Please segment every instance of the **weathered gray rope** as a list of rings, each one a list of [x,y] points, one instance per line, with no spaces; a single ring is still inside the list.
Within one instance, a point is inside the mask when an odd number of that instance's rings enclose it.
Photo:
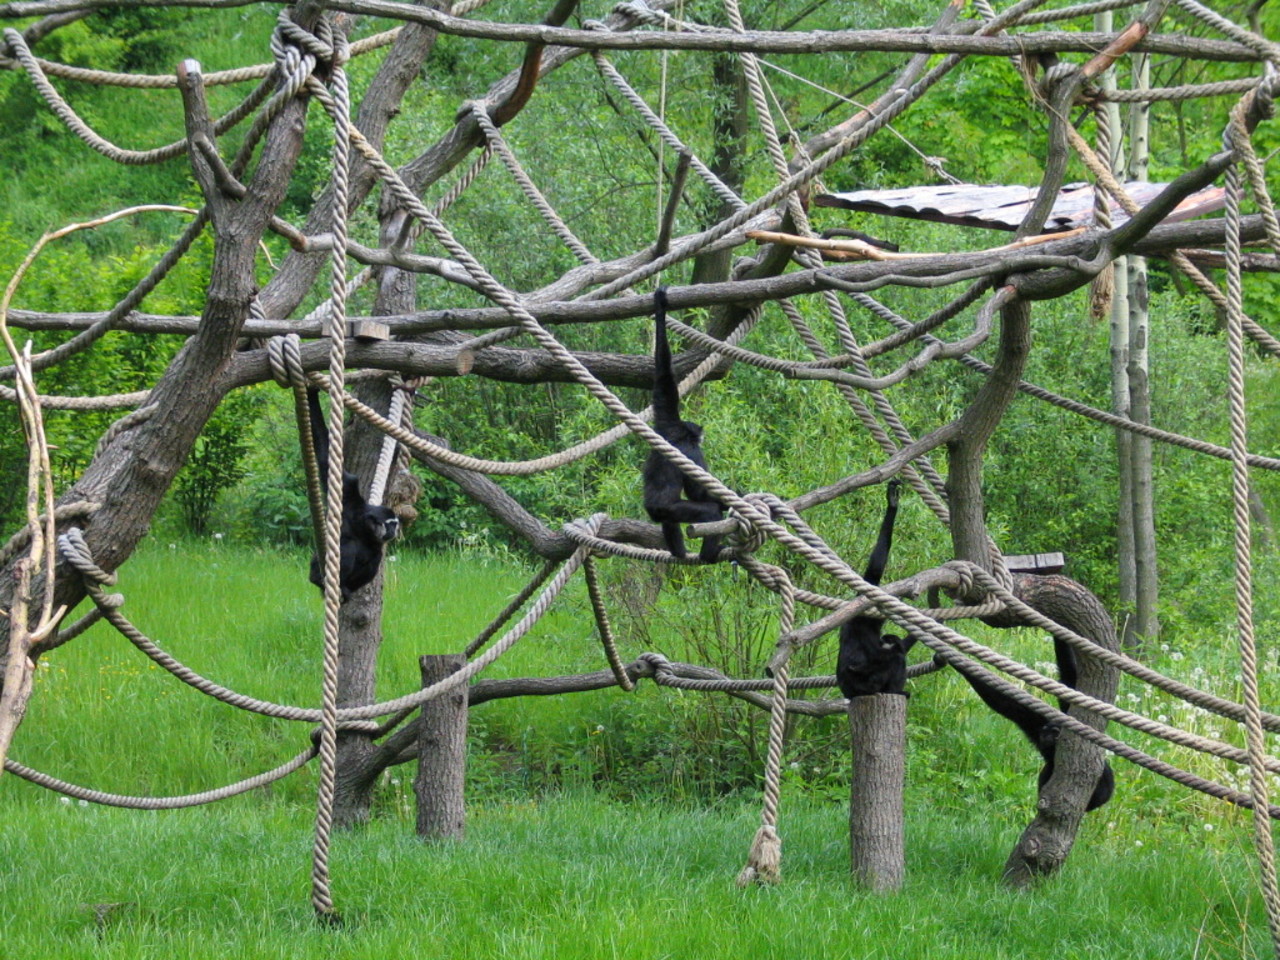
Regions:
[[[539,213],[553,232],[578,259],[582,264],[596,264],[600,262],[572,231],[549,202],[522,166],[499,129],[490,118],[488,105],[480,101],[475,101],[470,104],[471,115],[485,135],[488,145],[498,156],[526,197]]]
[[[648,105],[601,51],[592,51],[592,57],[602,77],[611,83],[661,139],[677,153],[689,156],[691,169],[697,174],[719,199],[737,209],[745,209],[746,203],[708,167],[666,124]]]
[[[437,217],[443,217],[444,213],[461,197],[485,168],[493,156],[493,149],[486,145],[476,159],[465,172],[436,203],[432,210]],[[412,232],[414,236],[419,235],[424,228],[416,221]]]
[[[1210,97],[1239,95],[1255,87],[1258,79],[1254,77],[1213,83],[1126,90],[1122,89],[1098,91],[1096,95],[1098,100],[1114,102],[1140,102],[1175,101]]]
[[[340,650],[339,608],[343,600],[341,582],[341,532],[344,484],[344,412],[341,400],[344,392],[346,320],[346,251],[350,157],[350,103],[345,67],[348,50],[343,29],[332,30],[333,19],[321,18],[320,27],[334,41],[331,48],[287,19],[287,12],[281,12],[280,29],[287,37],[329,61],[334,139],[332,162],[333,201],[330,300],[332,304],[325,331],[329,344],[329,453],[323,561],[324,615],[324,651],[320,741],[319,746],[320,768],[313,851],[311,901],[317,916],[324,922],[338,919],[332,897],[329,860],[336,781],[338,671]]]
[[[379,505],[383,503],[387,485],[398,450],[398,444],[394,437],[384,435],[379,453],[379,457],[370,486],[368,502]],[[387,416],[389,422],[404,425],[404,416],[408,394],[401,384],[393,388]]]
[[[209,222],[207,212],[202,209],[174,244],[133,288],[102,318],[64,342],[32,357],[32,371],[38,372],[58,364],[68,357],[86,349],[95,343],[141,303],[146,296],[153,291],[187,251]],[[14,366],[0,367],[0,380],[13,379]]]
[[[114,86],[138,89],[173,89],[178,85],[175,74],[140,74],[115,72],[84,68],[36,57],[35,61],[46,75],[99,86]],[[202,80],[205,86],[226,85],[268,78],[276,66],[272,62],[203,74]],[[352,58],[393,43],[403,27],[397,27],[352,43],[350,49]],[[0,69],[15,67],[15,61],[0,55]],[[215,132],[224,132],[215,125]]]
[[[1029,26],[1077,18],[1138,5],[1143,0],[1097,0],[1097,2],[1087,3],[1051,10],[1027,13],[1018,20],[1017,26]]]
[[[157,664],[180,680],[208,695],[244,710],[282,719],[315,723],[322,721],[321,710],[279,704],[248,697],[207,680],[166,653],[118,611],[124,599],[119,595],[105,595],[99,585],[115,584],[115,574],[108,574],[95,564],[79,528],[71,528],[58,538],[59,554],[86,578],[86,589],[107,620],[124,636]],[[369,732],[377,726],[363,722],[408,708],[414,708],[438,696],[446,694],[481,671],[519,640],[542,616],[582,561],[585,551],[579,550],[551,584],[545,590],[528,614],[480,660],[468,665],[466,674],[455,681],[455,674],[435,685],[383,703],[339,709],[338,719],[342,729]],[[602,514],[585,523],[597,524],[604,518]],[[546,578],[535,578],[534,588]]]
[[[1188,449],[1220,459],[1229,460],[1232,454],[1228,448],[1133,421],[1127,418],[1067,398],[1027,381],[1019,381],[1018,391],[1069,411],[1107,425],[1145,436],[1171,445]],[[1280,459],[1248,454],[1249,466],[1270,470],[1280,470]],[[983,375],[990,375],[994,368],[973,356],[959,357],[959,362]],[[908,324],[901,318],[897,318],[898,324]]]
[[[52,85],[45,74],[45,61],[40,61],[32,55],[21,34],[17,30],[7,29],[3,35],[34,86],[49,107],[68,129],[92,149],[111,160],[124,165],[146,165],[158,163],[185,154],[189,147],[185,138],[160,147],[141,151],[122,148],[105,139],[78,115]],[[221,134],[239,124],[269,96],[274,86],[274,80],[266,79],[232,110],[214,123],[214,134]],[[177,78],[171,76],[169,86],[176,86]]]
[[[1245,709],[1244,726],[1248,757],[1250,795],[1254,803],[1253,838],[1261,875],[1261,887],[1275,953],[1280,957],[1280,888],[1277,884],[1275,849],[1268,809],[1269,793],[1267,758],[1259,688],[1257,650],[1254,628],[1249,466],[1247,460],[1247,417],[1246,413],[1241,239],[1240,235],[1242,187],[1242,174],[1239,162],[1228,169],[1226,180],[1226,223],[1228,370],[1228,389],[1232,460],[1236,619],[1241,665],[1241,684]],[[1244,115],[1255,100],[1251,92],[1232,110],[1228,141],[1238,154],[1249,137]]]
[[[151,390],[143,390],[126,393],[96,396],[92,397],[51,395],[37,395],[36,399],[42,409],[50,409],[84,411],[117,409],[136,406],[146,400]],[[9,387],[0,384],[0,399],[17,402],[17,392]]]
[[[267,356],[274,378],[279,386],[292,389],[295,421],[304,471],[314,547],[317,556],[322,555],[324,549],[325,511],[325,499],[312,430],[306,376],[301,359],[301,340],[295,333],[269,338],[266,343]]]
[[[504,626],[509,619],[513,616],[556,569],[560,565],[559,561],[548,560],[541,568],[509,603],[477,636],[464,650],[464,656],[469,659],[476,654],[493,635]]]
[[[768,743],[764,775],[764,793],[760,827],[753,840],[746,864],[737,879],[738,886],[745,886],[753,882],[776,883],[780,880],[782,842],[777,829],[781,782],[781,770],[787,714],[789,664],[784,656],[774,667]],[[784,569],[775,567],[772,574],[779,585],[780,602],[779,635],[786,636],[792,629],[795,612],[795,597],[790,578]]]
[[[92,501],[82,500],[55,507],[54,512],[55,523],[60,523],[73,519],[90,516],[100,508],[100,504]],[[27,547],[30,540],[31,530],[30,526],[24,526],[0,547],[0,568],[5,565]],[[41,514],[37,521],[42,525],[47,521],[46,515]]]
[[[900,443],[911,443],[910,435],[887,399],[877,391],[869,391],[873,404],[893,433],[892,438],[881,424],[876,414],[863,400],[858,391],[844,384],[836,384],[836,388],[875,441],[887,455],[892,456],[898,451]],[[949,524],[950,512],[939,493],[945,488],[945,483],[933,467],[929,457],[919,457],[903,470],[904,477],[942,524]],[[782,305],[785,314],[802,341],[814,356],[820,360],[828,357],[828,352],[806,322],[794,304],[785,301]],[[867,296],[866,300],[878,307],[880,303]],[[849,363],[855,362],[856,358],[850,354]]]
[[[164,797],[130,796],[104,792],[75,785],[40,772],[6,757],[4,769],[34,784],[70,797],[96,804],[140,810],[168,810],[203,805],[240,795],[283,778],[305,765],[316,753],[316,747],[310,747],[278,767],[257,775],[226,786],[193,794]]]
[[[619,654],[604,601],[593,559],[589,554],[584,560],[583,571],[594,616],[607,661],[618,685],[627,693],[635,689],[635,684],[628,674]]]
[[[1119,651],[1110,650],[1060,624],[1031,607],[979,567],[965,563],[975,584],[1003,602],[1009,611],[1028,624],[1045,631],[1069,644],[1086,656],[1092,657],[1114,666],[1144,683],[1157,688],[1205,710],[1238,722],[1244,722],[1245,710],[1243,705],[1192,687],[1159,672]],[[1262,713],[1263,726],[1271,732],[1280,733],[1280,715]]]
[[[883,111],[852,131],[820,157],[804,166],[756,200],[707,230],[688,238],[660,257],[592,291],[586,299],[605,299],[659,273],[695,252],[720,239],[763,211],[769,209],[798,189],[811,182],[904,112],[965,58],[959,54],[948,54]],[[1044,0],[1021,0],[978,31],[978,35],[987,36],[1019,18],[1027,11],[1043,4]]]
[[[987,684],[1052,723],[1122,758],[1180,784],[1247,809],[1253,809],[1254,803],[1249,795],[1183,770],[1096,730],[1076,717],[1061,711],[948,647],[944,645],[935,650],[935,658],[964,673],[981,675]],[[1272,804],[1267,811],[1272,818],[1280,818],[1280,808]]]
[[[158,406],[154,403],[148,403],[114,421],[99,438],[95,447],[95,456],[100,455],[104,449],[108,446],[121,434],[149,420],[158,411]]]
[[[619,424],[595,436],[556,453],[525,461],[496,461],[471,457],[430,441],[385,418],[350,394],[345,394],[343,400],[346,407],[376,428],[392,436],[406,447],[451,465],[476,472],[494,475],[524,476],[548,471],[584,458],[601,450],[629,435],[631,431],[624,425]],[[721,360],[719,353],[712,353],[679,384],[680,394],[684,396],[718,366]],[[755,311],[725,342],[732,346],[748,335],[760,315]],[[653,408],[647,406],[638,416],[651,417]]]
[[[1280,63],[1280,46],[1253,32],[1241,27],[1195,0],[1172,0],[1176,5],[1197,19],[1235,41],[1252,49],[1271,63]]]

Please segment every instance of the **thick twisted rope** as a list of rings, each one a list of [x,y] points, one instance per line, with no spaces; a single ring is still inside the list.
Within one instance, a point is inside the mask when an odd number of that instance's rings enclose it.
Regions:
[[[313,857],[311,902],[319,920],[332,923],[339,919],[333,904],[328,863],[336,780],[338,669],[340,649],[339,607],[343,601],[341,583],[341,531],[344,485],[344,411],[341,398],[344,391],[346,319],[346,251],[351,129],[349,94],[345,69],[347,50],[345,36],[341,29],[328,31],[334,40],[334,49],[314,51],[320,57],[329,51],[330,81],[334,135],[333,162],[333,217],[330,227],[334,240],[331,252],[331,310],[325,326],[329,345],[329,452],[323,562],[324,610],[324,653],[321,731],[319,749],[320,769]],[[282,30],[303,44],[316,39],[282,18]],[[321,26],[332,25],[332,20],[321,20]]]
[[[489,149],[496,153],[523,193],[555,234],[582,264],[596,264],[600,262],[566,224],[521,165],[500,131],[490,118],[488,105],[479,101],[471,103],[471,115],[485,135]]]
[[[768,745],[764,776],[764,795],[760,827],[753,840],[746,864],[738,876],[737,883],[741,888],[753,882],[776,883],[780,880],[782,842],[777,830],[781,782],[781,769],[786,723],[789,666],[785,659],[774,665],[773,694],[771,701]],[[790,578],[782,568],[773,567],[772,574],[779,586],[780,599],[779,636],[786,636],[792,629],[795,612],[795,597]]]
[[[628,674],[619,654],[604,601],[593,559],[588,555],[584,561],[583,570],[589,596],[601,641],[608,663],[617,683],[625,691],[630,692],[635,689],[635,684]]]
[[[1228,321],[1228,393],[1230,413],[1235,564],[1235,590],[1243,699],[1245,707],[1245,737],[1248,750],[1250,795],[1254,803],[1253,838],[1261,875],[1260,881],[1274,950],[1280,957],[1280,890],[1277,886],[1275,852],[1270,820],[1265,812],[1269,806],[1268,766],[1259,693],[1257,652],[1253,620],[1250,499],[1250,483],[1248,474],[1240,224],[1241,212],[1242,174],[1238,163],[1226,172],[1226,237]],[[1247,95],[1233,111],[1229,135],[1232,146],[1245,143],[1249,135],[1243,116],[1253,98]]]
[[[232,784],[199,793],[165,797],[132,796],[109,793],[75,785],[35,770],[8,758],[4,761],[4,769],[34,784],[70,797],[97,804],[139,810],[169,810],[208,804],[246,793],[256,788],[278,781],[306,764],[317,752],[313,745],[276,768]]]

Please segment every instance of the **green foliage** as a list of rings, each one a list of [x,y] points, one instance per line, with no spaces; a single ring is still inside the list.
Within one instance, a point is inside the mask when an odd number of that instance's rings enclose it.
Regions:
[[[173,494],[180,506],[189,532],[200,537],[208,533],[213,508],[220,495],[244,478],[248,472],[244,462],[251,448],[248,434],[261,406],[261,393],[242,391],[230,395],[209,419],[197,440],[191,455],[174,480]]]

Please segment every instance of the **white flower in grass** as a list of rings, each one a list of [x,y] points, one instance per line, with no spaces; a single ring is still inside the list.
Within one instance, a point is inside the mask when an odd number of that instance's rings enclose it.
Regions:
[[[64,805],[69,805],[72,803],[72,799],[67,796],[60,796],[60,802]]]
[[[213,535],[213,539],[216,541],[220,541],[224,538],[224,534],[220,532],[215,532]]]
[[[83,798],[78,801],[79,806],[84,807],[89,807],[89,802]]]
[[[1203,823],[1203,829],[1207,832],[1213,832],[1214,828],[1213,824],[1209,823]]]
[[[1140,840],[1135,840],[1133,845],[1137,848],[1140,848],[1144,846],[1143,842]]]
[[[1180,661],[1184,659],[1184,654],[1178,651],[1175,651],[1170,654],[1171,659],[1175,661]]]

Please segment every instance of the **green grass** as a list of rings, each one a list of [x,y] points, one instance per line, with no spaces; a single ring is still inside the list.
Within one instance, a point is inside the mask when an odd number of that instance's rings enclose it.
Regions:
[[[681,779],[705,767],[707,751],[741,727],[703,719],[727,701],[654,688],[494,702],[473,711],[468,838],[461,844],[425,846],[413,837],[412,769],[396,767],[378,784],[371,826],[336,838],[331,859],[337,905],[350,922],[341,932],[316,929],[308,903],[315,767],[248,796],[196,810],[150,813],[81,806],[7,775],[0,777],[0,957],[269,957],[378,958],[428,952],[440,957],[617,957],[1156,958],[1268,956],[1246,814],[1118,764],[1119,795],[1107,808],[1088,817],[1065,871],[1033,892],[1012,893],[998,882],[1003,861],[1032,812],[1035,762],[1031,749],[973,699],[958,677],[933,676],[911,701],[907,887],[891,897],[862,894],[848,881],[846,753],[814,748],[818,733],[838,742],[839,720],[799,722],[789,752],[783,791],[784,884],[741,892],[732,884],[759,821],[759,798],[753,787],[726,794]],[[30,710],[13,746],[13,758],[66,779],[117,792],[169,794],[206,789],[278,764],[306,743],[306,727],[239,713],[181,686],[110,630],[100,627],[43,660]],[[195,669],[242,692],[286,702],[315,704],[320,684],[321,607],[301,554],[211,543],[148,544],[120,573],[126,613],[166,649]],[[379,692],[392,697],[418,685],[417,655],[460,649],[530,574],[509,564],[401,554],[391,562]],[[493,668],[494,675],[555,674],[601,668],[603,661],[581,585],[576,581],[538,627]],[[1213,722],[1144,693],[1134,693],[1149,714],[1167,710],[1184,726]],[[1034,661],[1042,640],[1003,633],[1000,645]],[[671,656],[685,655],[673,631],[648,639]],[[1197,760],[1199,772],[1221,777],[1224,765]],[[125,903],[100,923],[93,905]],[[644,647],[624,637],[627,657]]]
[[[755,805],[732,804],[711,809],[617,804],[577,793],[522,804],[473,806],[464,843],[426,846],[413,838],[411,818],[393,812],[366,829],[337,838],[331,857],[336,903],[348,922],[340,932],[316,929],[308,904],[310,815],[305,808],[242,799],[220,806],[165,815],[63,805],[52,797],[10,805],[0,832],[0,920],[5,958],[247,957],[350,958],[401,956],[556,958],[762,957],[967,958],[1161,958],[1266,956],[1265,929],[1245,850],[1120,850],[1107,841],[1086,843],[1065,873],[1032,893],[1009,892],[997,880],[1010,825],[989,820],[962,822],[915,808],[909,818],[910,877],[903,892],[885,897],[858,892],[848,879],[843,812],[838,804],[794,803],[783,805],[784,882],[776,888],[738,890],[733,883],[759,818]],[[95,920],[93,904],[124,903],[103,925]]]

